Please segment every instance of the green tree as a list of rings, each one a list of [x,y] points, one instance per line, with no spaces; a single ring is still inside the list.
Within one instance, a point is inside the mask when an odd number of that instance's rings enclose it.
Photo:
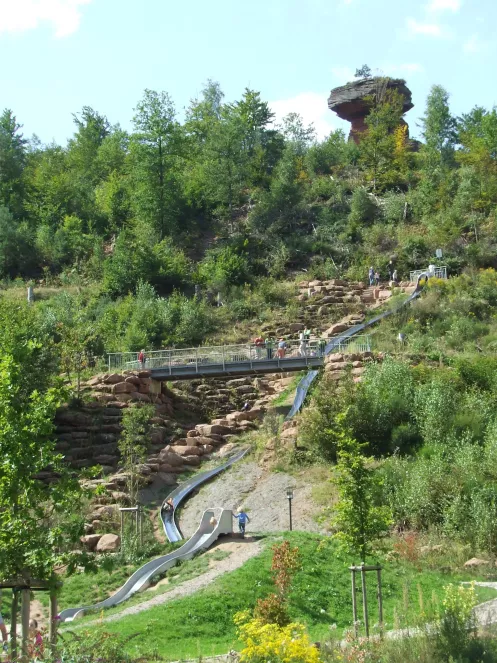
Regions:
[[[126,488],[131,504],[137,504],[138,492],[142,483],[142,476],[139,471],[140,464],[144,462],[148,449],[150,433],[152,428],[150,420],[154,415],[155,409],[153,405],[144,405],[143,407],[128,409],[123,413],[122,424],[123,429],[119,440],[118,445],[121,456],[121,464],[126,476]]]
[[[286,140],[294,143],[299,153],[304,154],[312,143],[316,138],[316,131],[314,126],[312,123],[306,126],[301,115],[297,113],[293,112],[287,115],[283,118],[280,130],[283,134]]]
[[[131,137],[131,178],[133,189],[133,202],[136,216],[151,225],[161,239],[178,229],[178,222],[181,205],[181,190],[178,175],[181,134],[178,124],[175,119],[175,110],[173,102],[168,93],[147,90],[135,110],[134,122],[135,132]]]
[[[361,138],[359,147],[360,153],[360,161],[364,168],[366,178],[374,191],[400,184],[402,180],[402,175],[395,160],[400,156],[395,154],[398,149],[398,136],[396,139],[396,131],[402,123],[403,107],[403,99],[399,92],[390,89],[382,90],[381,82],[379,82],[377,92],[369,98],[371,109],[365,120],[368,129]],[[404,149],[408,148],[404,142]]]
[[[335,483],[338,489],[339,499],[335,507],[336,513],[333,524],[337,529],[337,536],[352,553],[359,556],[361,562],[366,563],[367,558],[372,554],[375,542],[387,533],[392,523],[391,513],[388,507],[376,505],[375,501],[377,490],[377,480],[373,469],[368,466],[368,462],[361,452],[361,445],[346,432],[340,431],[337,436],[337,459]]]
[[[57,375],[56,351],[50,337],[42,329],[35,311],[26,305],[0,302],[0,323],[2,330],[0,338],[0,573],[2,578],[31,576],[42,579],[50,579],[56,567],[76,560],[71,550],[82,531],[83,522],[72,514],[77,513],[81,491],[77,481],[71,479],[60,455],[55,452],[54,416],[65,395]],[[51,470],[56,478],[49,482],[43,481],[39,474]]]
[[[454,162],[455,145],[457,140],[456,121],[451,114],[449,104],[449,94],[441,85],[433,85],[427,100],[425,113],[421,119],[422,135],[425,141],[424,157],[427,169],[434,169],[440,166],[451,166]]]
[[[27,142],[20,131],[22,127],[17,121],[11,110],[5,109],[0,116],[0,205],[7,207],[17,218],[22,215],[24,207],[24,198],[25,186],[23,175],[26,159],[26,148]]]
[[[366,64],[365,64],[361,67],[356,69],[356,71],[354,77],[357,78],[371,78],[372,76],[372,71],[370,67]]]

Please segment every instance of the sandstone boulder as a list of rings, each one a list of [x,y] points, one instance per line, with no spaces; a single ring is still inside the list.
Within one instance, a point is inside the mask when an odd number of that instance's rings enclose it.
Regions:
[[[127,393],[131,393],[136,391],[136,386],[131,383],[122,381],[123,382],[115,383],[112,389],[112,393],[117,394]]]
[[[212,434],[225,435],[231,433],[231,428],[225,426],[214,424],[215,425],[204,424],[200,424],[196,426],[196,430],[202,435],[210,437]]]
[[[201,447],[193,446],[175,446],[174,448],[177,454],[182,457],[189,456],[199,456],[203,455],[203,450]]]
[[[183,460],[186,465],[194,466],[198,466],[201,464],[201,460],[199,456],[185,456],[184,455]]]
[[[491,563],[487,560],[486,560],[474,557],[465,562],[464,567],[467,568],[477,568],[488,565]]]
[[[138,386],[140,386],[141,382],[140,378],[134,375],[129,375],[131,376],[126,377],[125,381],[135,385]]]
[[[106,384],[114,384],[118,383],[123,382],[123,376],[115,373],[116,374],[111,374],[104,377],[103,382]]]
[[[101,534],[87,534],[80,537],[80,541],[85,549],[90,551],[94,551],[98,543],[102,536]]]
[[[115,534],[104,534],[99,540],[96,546],[96,552],[115,552],[119,550],[121,541],[119,536]]]

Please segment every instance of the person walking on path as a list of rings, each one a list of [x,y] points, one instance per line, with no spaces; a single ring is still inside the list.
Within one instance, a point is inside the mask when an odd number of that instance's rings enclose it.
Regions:
[[[145,369],[146,360],[145,351],[143,348],[138,355],[138,361],[140,362],[142,370],[143,369]]]
[[[274,342],[272,338],[268,337],[265,341],[265,345],[266,349],[267,357],[268,360],[272,359],[273,355]]]
[[[391,279],[394,285],[395,283],[395,286],[398,282],[398,273],[396,268],[393,272],[392,277],[392,279]]]
[[[369,269],[368,275],[369,281],[369,285],[372,286],[375,284],[375,271],[373,267],[371,266]]]
[[[374,275],[375,285],[378,286],[379,286],[380,282],[380,275],[379,271],[376,271]]]
[[[0,631],[2,636],[3,650],[7,652],[7,647],[8,635],[7,630],[2,617],[1,612],[0,614]]]
[[[242,538],[244,538],[246,525],[246,524],[251,521],[246,512],[245,512],[241,509],[237,510],[237,514],[233,514],[233,518],[234,518],[238,519],[239,529]]]
[[[390,281],[393,281],[393,274],[395,269],[392,260],[390,260],[388,264],[388,268],[389,278]]]

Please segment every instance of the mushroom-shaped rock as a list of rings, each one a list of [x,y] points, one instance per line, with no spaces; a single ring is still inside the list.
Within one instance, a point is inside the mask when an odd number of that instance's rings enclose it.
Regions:
[[[404,114],[413,108],[412,95],[404,80],[379,77],[374,77],[355,81],[332,90],[328,102],[328,107],[342,119],[352,123],[349,138],[359,143],[361,134],[365,132],[367,128],[365,120],[371,109],[371,105],[368,99],[372,97],[380,98],[384,95],[386,90],[397,90],[404,99],[403,112]]]

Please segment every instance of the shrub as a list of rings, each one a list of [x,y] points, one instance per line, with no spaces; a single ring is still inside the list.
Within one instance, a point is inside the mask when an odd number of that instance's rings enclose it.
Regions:
[[[445,596],[443,600],[443,608],[439,626],[439,651],[445,661],[465,659],[465,653],[468,649],[471,641],[476,635],[476,623],[473,609],[476,605],[477,601],[475,590],[473,584],[469,587],[451,585],[445,586]]]
[[[274,623],[266,624],[258,619],[250,619],[248,612],[235,614],[235,622],[238,627],[238,634],[243,643],[244,647],[240,653],[240,662],[245,663],[289,663],[320,663],[319,651],[311,642],[302,625],[294,623],[281,627]]]

